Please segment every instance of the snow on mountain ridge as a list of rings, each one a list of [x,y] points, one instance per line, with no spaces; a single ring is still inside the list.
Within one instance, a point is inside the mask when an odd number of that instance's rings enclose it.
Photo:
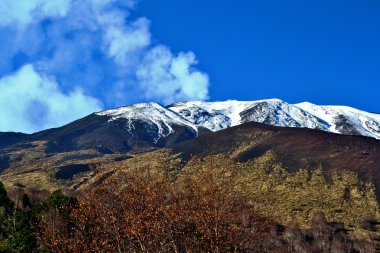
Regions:
[[[354,134],[363,135],[380,139],[380,115],[359,110],[351,107],[345,106],[319,106],[312,104],[308,102],[296,104],[294,105],[298,107],[328,122],[331,126],[328,131],[337,133],[346,134],[352,134],[346,129],[342,129],[341,125],[342,120],[346,126],[351,125],[351,130],[356,132],[352,133]]]
[[[238,125],[241,123],[239,114],[243,111],[247,109],[252,106],[252,102],[239,101],[233,100],[218,102],[201,102],[203,101],[184,102],[176,103],[167,107],[171,110],[174,111],[191,122],[196,125],[200,125],[209,129],[215,131],[221,130],[229,127]]]
[[[239,101],[233,100],[218,102],[207,102],[197,101],[176,103],[165,107],[155,103],[149,103],[137,104],[112,110],[97,113],[97,115],[106,116],[110,117],[110,121],[123,118],[128,120],[128,130],[133,133],[133,120],[141,120],[157,126],[158,130],[157,139],[168,136],[174,131],[172,126],[177,125],[184,126],[193,129],[198,135],[198,128],[203,127],[213,131],[217,131],[251,121],[284,127],[293,127],[317,129],[341,134],[362,135],[380,139],[380,115],[358,110],[354,108],[342,106],[320,106],[307,102],[295,104],[290,104],[278,99],[266,99],[268,100],[248,101]]]
[[[301,109],[282,101],[278,99],[267,99],[269,100],[249,101],[234,101],[236,100],[220,102],[186,102],[176,103],[170,106],[169,109],[173,110],[194,124],[203,126],[213,131],[217,131],[229,127],[252,121],[257,122],[286,127],[301,127],[316,128],[324,130],[326,128],[321,128],[320,125],[323,125],[318,118],[306,112]]]
[[[286,127],[299,127],[316,129],[343,134],[360,135],[372,137],[380,139],[380,115],[358,110],[354,108],[343,106],[320,106],[307,102],[296,104],[290,104],[278,99],[267,99],[269,100],[249,101],[244,102],[238,101],[212,102],[184,102],[171,105],[169,109],[173,110],[196,125],[200,125],[214,131],[252,121],[272,125]]]

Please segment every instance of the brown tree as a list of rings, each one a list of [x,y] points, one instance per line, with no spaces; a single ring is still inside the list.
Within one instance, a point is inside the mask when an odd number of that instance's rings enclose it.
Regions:
[[[147,170],[136,173],[129,173],[123,176],[122,181],[127,183],[121,187],[119,182],[109,182],[93,189],[81,193],[78,197],[79,204],[77,208],[72,208],[67,217],[58,211],[44,215],[41,221],[42,229],[41,243],[56,252],[269,252],[275,248],[270,233],[275,223],[257,214],[249,204],[242,198],[235,196],[214,180],[210,174],[200,174],[196,177],[185,177],[175,183],[168,181],[164,175]]]

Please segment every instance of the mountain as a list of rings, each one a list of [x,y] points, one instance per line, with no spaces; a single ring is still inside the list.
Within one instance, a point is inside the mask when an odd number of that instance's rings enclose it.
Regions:
[[[145,104],[137,104],[112,110],[92,114],[82,119],[76,121],[60,128],[47,130],[33,135],[32,140],[48,140],[48,152],[70,151],[84,149],[96,149],[103,153],[131,152],[129,153],[144,152],[157,148],[164,147],[171,144],[194,138],[198,135],[198,127],[188,122],[178,115],[155,103],[149,103]]]
[[[78,150],[95,149],[101,153],[139,153],[165,147],[206,134],[249,122],[255,122],[284,127],[307,128],[348,135],[361,135],[380,139],[380,115],[361,111],[353,108],[340,106],[318,106],[310,103],[290,104],[277,99],[264,100],[247,102],[234,101],[216,102],[188,102],[176,103],[165,107],[156,103],[141,103],[100,112],[92,114],[62,127],[51,129],[29,135],[18,133],[0,133],[0,150],[16,144],[44,141],[46,153],[68,152]]]
[[[179,115],[156,103],[148,103],[144,104],[137,104],[112,110],[95,113],[66,125],[58,128],[50,129],[33,134],[27,135],[12,133],[1,133],[0,137],[0,148],[5,148],[11,145],[42,141],[46,142],[46,153],[52,153],[91,149],[95,149],[104,154],[111,153],[134,153],[145,152],[150,150],[164,147],[179,142],[197,137],[197,136],[210,131],[202,127],[199,127],[189,122]]]
[[[375,182],[377,195],[380,197],[380,172],[377,167],[380,162],[380,141],[374,138],[351,135],[342,135],[314,129],[291,127],[280,127],[254,122],[250,122],[214,132],[208,132],[199,126],[195,129],[175,113],[165,114],[168,110],[161,106],[156,104],[149,107],[149,113],[157,112],[148,118],[148,112],[145,104],[135,105],[140,112],[135,114],[136,108],[122,108],[91,115],[61,128],[47,130],[27,137],[22,141],[0,150],[0,157],[1,179],[9,185],[20,183],[24,185],[43,188],[55,189],[62,187],[60,179],[66,180],[63,186],[78,187],[85,184],[87,180],[92,180],[94,170],[104,165],[117,167],[119,162],[127,160],[140,165],[144,164],[148,167],[158,164],[167,164],[161,160],[161,156],[143,162],[133,159],[144,154],[150,154],[160,148],[168,148],[174,157],[180,158],[181,164],[185,164],[193,157],[206,157],[210,155],[222,155],[226,157],[233,156],[233,160],[238,163],[245,163],[256,159],[269,152],[276,153],[276,161],[283,164],[285,168],[291,172],[301,169],[311,169],[322,167],[327,171],[339,171],[346,170],[356,172],[366,181]],[[78,180],[71,181],[75,175],[83,172],[84,176],[77,177]],[[157,132],[167,136],[158,138]],[[166,116],[171,115],[163,121],[163,111]],[[161,126],[164,130],[158,130]]]
[[[292,105],[282,101],[272,100],[245,102],[232,101],[208,103],[204,102],[194,102],[178,103],[165,107],[155,103],[138,104],[95,113],[64,126],[29,135],[17,133],[0,133],[0,181],[13,193],[29,192],[34,199],[38,199],[46,189],[51,192],[62,189],[78,196],[89,196],[82,193],[107,187],[114,195],[100,197],[105,205],[116,196],[124,196],[119,191],[131,184],[131,180],[140,178],[146,181],[138,181],[143,191],[150,193],[155,189],[154,195],[160,197],[159,208],[170,199],[161,183],[168,182],[168,186],[179,186],[172,192],[185,194],[179,203],[191,203],[186,198],[190,196],[199,197],[191,187],[213,194],[222,190],[232,196],[240,197],[264,216],[279,223],[278,231],[289,237],[289,230],[294,230],[293,221],[302,229],[310,228],[310,224],[318,226],[312,229],[319,236],[322,222],[314,220],[320,212],[328,224],[333,224],[336,229],[355,238],[364,238],[374,242],[380,241],[380,172],[379,168],[380,160],[379,115],[346,107],[318,106],[307,103]],[[209,198],[198,207],[203,210],[211,202],[211,214],[220,198]],[[228,201],[225,207],[236,211],[236,202]],[[141,203],[141,194],[137,191],[137,203]],[[306,240],[314,244],[309,232]],[[201,182],[198,186],[190,182]],[[107,218],[110,212],[103,212]],[[246,215],[239,211],[238,216]],[[331,234],[330,226],[326,231]]]
[[[231,101],[215,103],[196,102],[176,104],[166,107],[155,103],[139,104],[96,113],[59,128],[51,129],[30,135],[3,133],[4,143],[0,151],[0,179],[8,189],[46,189],[50,191],[65,189],[79,191],[116,183],[122,187],[127,181],[123,176],[126,171],[135,176],[144,171],[151,173],[163,173],[170,183],[176,181],[186,183],[186,176],[213,179],[215,183],[246,197],[269,217],[277,217],[282,224],[288,224],[296,216],[303,226],[311,223],[314,211],[322,211],[331,222],[345,223],[344,228],[355,235],[374,238],[380,237],[380,214],[379,210],[380,188],[380,139],[357,135],[353,130],[364,131],[367,124],[355,124],[354,120],[375,121],[377,115],[344,108],[314,107],[310,109],[308,104],[291,105],[278,100],[267,100],[254,102],[241,102]],[[352,131],[339,134],[328,132],[340,130],[352,129]],[[264,122],[248,122],[252,120]]]
[[[333,134],[325,131],[303,128],[278,127],[254,122],[249,122],[240,125],[208,134],[156,151],[140,154],[128,159],[110,165],[105,163],[97,169],[92,179],[80,185],[80,189],[92,188],[101,185],[110,185],[115,182],[119,185],[126,185],[131,175],[140,175],[147,170],[151,173],[162,174],[172,183],[179,182],[186,184],[190,178],[204,181],[208,185],[216,185],[222,189],[229,189],[240,196],[244,196],[267,217],[275,217],[283,224],[290,224],[295,220],[307,228],[313,219],[313,214],[320,212],[324,213],[329,221],[339,223],[342,228],[359,237],[379,239],[380,233],[380,214],[379,209],[380,189],[380,141],[369,137]]]
[[[274,126],[298,128],[307,128],[348,135],[361,135],[380,139],[380,115],[342,106],[318,106],[310,103],[290,104],[277,99],[264,100],[247,102],[234,101],[216,102],[188,102],[176,103],[165,107],[156,103],[141,103],[95,113],[64,126],[28,135],[20,133],[0,133],[0,170],[8,167],[23,160],[19,153],[43,153],[47,155],[65,152],[71,152],[87,150],[95,150],[99,155],[106,154],[135,154],[154,150],[174,145],[206,134],[249,122],[256,122]]]
[[[255,122],[284,127],[293,127],[317,129],[335,133],[350,135],[361,135],[380,139],[380,115],[361,111],[353,108],[341,106],[320,106],[309,103],[290,104],[277,99],[264,100],[247,102],[236,101],[214,102],[189,102],[175,103],[167,108],[178,113],[192,123],[198,126],[202,126],[212,131],[216,131],[248,122]]]

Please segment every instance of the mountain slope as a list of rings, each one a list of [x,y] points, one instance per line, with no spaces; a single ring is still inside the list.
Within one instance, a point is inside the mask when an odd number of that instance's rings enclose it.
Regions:
[[[268,216],[272,215],[288,225],[295,218],[305,226],[312,220],[313,213],[323,212],[330,221],[344,223],[346,229],[357,235],[374,238],[380,236],[380,215],[378,207],[380,196],[380,141],[373,138],[358,136],[341,135],[314,129],[277,127],[258,123],[250,122],[189,140],[164,149],[139,155],[111,166],[105,164],[100,167],[94,180],[88,185],[81,185],[85,188],[116,181],[122,186],[126,181],[117,181],[124,173],[138,174],[146,168],[153,173],[161,172],[168,176],[170,182],[183,180],[187,176],[198,176],[209,181],[216,180],[224,189],[229,188],[238,194],[246,197]],[[363,226],[365,220],[374,226]]]
[[[28,136],[27,134],[10,132],[0,132],[0,149],[9,146],[22,140]]]
[[[300,169],[314,169],[322,166],[326,171],[336,171],[347,170],[359,173],[363,180],[375,182],[379,189],[378,193],[380,198],[380,172],[379,168],[380,160],[380,141],[375,139],[361,136],[350,136],[331,133],[319,130],[295,128],[288,128],[272,126],[251,122],[213,133],[175,145],[171,149],[175,154],[179,154],[186,160],[194,156],[207,157],[205,156],[222,154],[231,156],[237,162],[247,162],[255,159],[270,151],[276,154],[277,161],[282,163],[287,170],[292,171]]]

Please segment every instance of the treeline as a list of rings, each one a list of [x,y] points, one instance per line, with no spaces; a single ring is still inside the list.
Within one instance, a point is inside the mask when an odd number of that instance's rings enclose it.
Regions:
[[[120,174],[117,181],[108,182],[79,193],[75,198],[66,196],[59,192],[54,193],[41,203],[34,203],[35,196],[28,196],[22,192],[10,194],[17,197],[17,205],[9,199],[3,185],[0,185],[0,219],[0,252],[7,252],[370,252],[375,252],[374,245],[367,241],[351,239],[342,224],[327,222],[322,214],[316,214],[309,229],[301,229],[295,220],[287,228],[259,213],[244,197],[236,195],[209,171],[203,171],[191,176],[182,176],[176,180],[170,180],[165,176],[148,168],[139,170]]]

